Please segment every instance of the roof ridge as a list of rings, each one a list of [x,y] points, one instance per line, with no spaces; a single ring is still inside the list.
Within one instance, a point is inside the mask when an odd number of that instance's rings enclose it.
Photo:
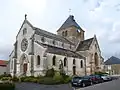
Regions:
[[[54,37],[61,40],[63,39],[69,43],[70,44],[74,45],[74,44],[65,38],[57,34],[49,32],[45,30],[35,27],[34,26],[34,30],[42,31],[45,35],[46,32],[47,33],[50,35],[51,33],[52,37]],[[37,34],[37,31],[36,32]],[[45,33],[44,33],[44,32],[45,32]]]
[[[49,50],[49,48],[54,48],[66,51],[67,52],[71,52],[73,54],[74,52],[74,54],[79,56],[80,57],[84,58],[85,57],[79,54],[74,51],[71,50],[58,47],[55,47],[51,45],[45,44],[39,42],[35,42],[38,43],[40,45],[44,45],[48,47],[47,50]],[[52,50],[51,52],[53,52]],[[58,52],[58,51],[57,50],[57,52]]]
[[[90,46],[94,38],[93,37],[88,39],[87,39],[80,42],[79,43],[79,44],[76,49],[76,51],[83,51],[84,49],[84,51],[89,49]]]

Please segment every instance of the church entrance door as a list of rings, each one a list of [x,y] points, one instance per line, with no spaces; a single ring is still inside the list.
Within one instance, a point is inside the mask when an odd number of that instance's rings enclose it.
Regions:
[[[26,73],[27,71],[27,63],[23,64],[23,72]]]
[[[76,75],[76,66],[73,66],[73,75]]]

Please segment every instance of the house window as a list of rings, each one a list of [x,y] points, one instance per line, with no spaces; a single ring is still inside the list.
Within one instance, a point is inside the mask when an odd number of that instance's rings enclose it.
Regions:
[[[55,40],[53,40],[53,45],[55,45]]]
[[[75,59],[73,59],[73,63],[75,66],[76,62]]]
[[[56,56],[53,56],[52,63],[55,67],[56,64]]]
[[[37,59],[37,65],[40,65],[40,56],[38,54]]]
[[[65,56],[64,61],[64,66],[67,66],[67,58]]]
[[[24,28],[23,30],[23,34],[24,36],[27,32],[27,28]]]
[[[83,68],[83,60],[81,60],[80,63],[80,67]]]

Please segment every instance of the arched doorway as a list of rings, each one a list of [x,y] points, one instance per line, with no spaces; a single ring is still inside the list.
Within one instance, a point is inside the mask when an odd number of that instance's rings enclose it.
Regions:
[[[20,71],[21,75],[26,75],[28,68],[28,59],[26,54],[22,54],[20,61]]]
[[[76,66],[73,66],[73,75],[76,75]]]
[[[95,62],[94,60],[95,64],[96,70],[99,65],[98,56],[98,55],[99,54],[95,53],[94,58]]]

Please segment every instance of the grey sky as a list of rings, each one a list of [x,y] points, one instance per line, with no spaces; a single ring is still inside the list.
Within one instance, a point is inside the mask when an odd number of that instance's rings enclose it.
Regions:
[[[70,14],[74,15],[76,20],[79,24],[85,31],[85,35],[87,39],[88,38],[93,37],[95,33],[96,34],[101,48],[102,54],[103,55],[105,59],[113,55],[120,57],[120,29],[120,17],[119,19],[120,13],[120,0],[1,0],[0,5],[0,12],[1,10],[0,18],[0,44],[0,59],[4,59],[8,60],[8,57],[13,48],[13,45],[15,41],[15,38],[17,34],[24,19],[24,16],[25,12],[28,16],[27,17],[30,22],[35,26],[48,31],[51,32],[56,33],[57,30],[67,18],[69,16],[69,9],[71,9],[71,13]]]

